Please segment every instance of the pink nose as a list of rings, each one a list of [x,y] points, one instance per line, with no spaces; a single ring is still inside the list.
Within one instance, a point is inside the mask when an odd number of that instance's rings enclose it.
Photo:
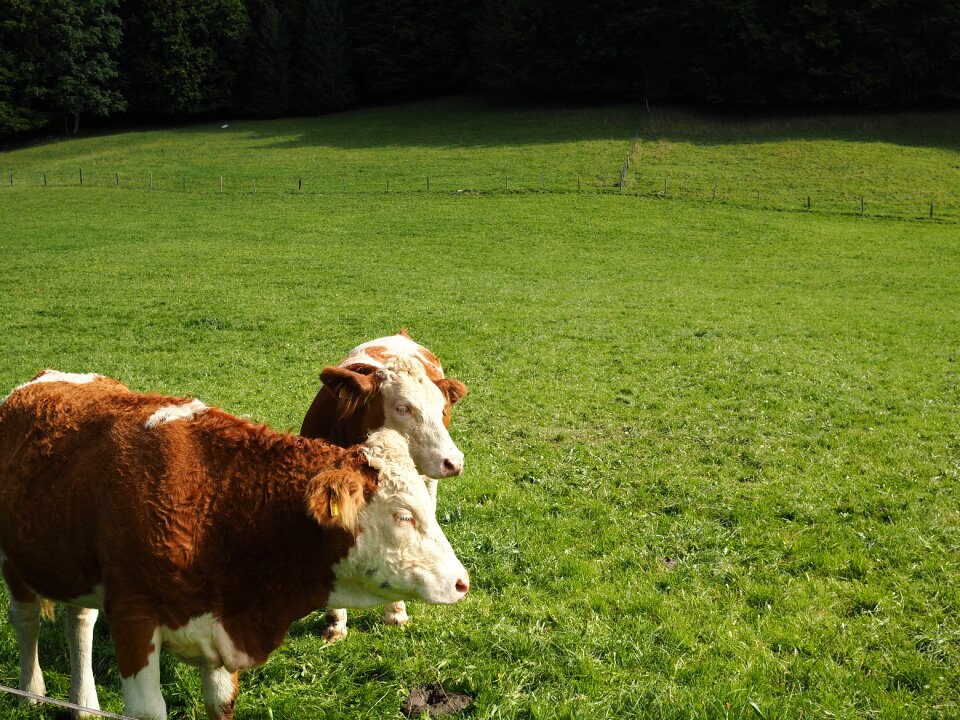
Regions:
[[[442,477],[448,477],[461,474],[463,467],[463,461],[452,460],[448,458],[443,461],[441,469]]]
[[[466,594],[469,589],[469,579],[457,579],[455,586],[456,591],[462,594]]]

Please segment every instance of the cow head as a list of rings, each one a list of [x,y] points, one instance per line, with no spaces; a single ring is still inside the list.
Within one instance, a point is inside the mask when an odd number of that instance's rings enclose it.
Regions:
[[[334,566],[335,583],[328,600],[330,606],[362,608],[400,600],[421,599],[431,603],[455,603],[469,590],[468,574],[454,553],[435,517],[435,506],[423,478],[417,471],[409,455],[408,444],[400,434],[388,429],[382,429],[373,433],[361,447],[368,464],[378,472],[377,488],[364,500],[363,483],[341,471],[332,471],[333,476],[315,478],[308,491],[307,502],[310,513],[321,524],[338,524],[354,534],[355,543],[346,556]]]
[[[466,386],[458,380],[445,377],[436,383],[430,381],[421,363],[407,356],[389,359],[382,368],[356,365],[347,368],[326,367],[321,374],[321,380],[339,398],[341,415],[351,415],[366,407],[367,429],[374,429],[381,426],[395,430],[408,441],[411,456],[420,472],[433,477],[446,477],[462,473],[464,456],[449,436],[449,406],[466,395]]]

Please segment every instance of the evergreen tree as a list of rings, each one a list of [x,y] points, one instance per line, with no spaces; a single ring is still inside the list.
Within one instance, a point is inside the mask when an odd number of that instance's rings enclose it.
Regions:
[[[122,9],[124,21],[123,72],[132,111],[173,115],[202,113],[227,106],[231,100],[242,41],[247,30],[248,19],[242,0],[125,0]]]
[[[43,115],[36,110],[36,97],[30,93],[30,89],[36,87],[35,68],[38,55],[37,36],[29,25],[26,3],[12,0],[0,3],[0,136],[25,131],[41,125],[45,122]]]
[[[31,69],[28,76],[29,92],[38,99],[38,108],[50,114],[69,115],[73,120],[73,133],[78,132],[81,113],[104,115],[125,108],[126,103],[115,86],[118,73],[116,54],[121,40],[121,22],[116,12],[117,0],[42,0],[30,4],[25,24],[34,32],[33,58],[24,58]]]
[[[290,43],[288,37],[288,23],[271,0],[257,0],[249,3],[250,25],[245,43],[243,71],[233,105],[239,112],[260,117],[274,117],[282,115],[290,109],[288,97],[288,70],[290,63]]]
[[[354,94],[351,72],[350,49],[345,20],[340,0],[300,0],[289,17],[291,42],[291,66],[290,71],[291,87],[296,89],[291,98],[291,109],[303,114],[315,114],[344,108],[353,100]]]

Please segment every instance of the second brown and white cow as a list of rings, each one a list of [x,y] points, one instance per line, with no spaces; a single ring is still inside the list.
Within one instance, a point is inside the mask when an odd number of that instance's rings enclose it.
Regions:
[[[109,617],[127,714],[147,720],[162,720],[167,714],[160,688],[159,653],[161,646],[199,668],[208,717],[218,720],[232,718],[239,669],[260,665],[276,649],[293,621],[325,605],[368,607],[395,600],[418,598],[433,603],[457,603],[469,589],[468,577],[435,519],[435,505],[401,435],[386,429],[372,434],[363,444],[348,449],[255,425],[192,399],[133,393],[116,381],[97,376],[46,371],[13,391],[0,406],[0,566],[11,595],[9,618],[15,629],[21,656],[20,688],[43,695],[44,684],[36,654],[40,598],[66,603],[66,629],[71,658],[71,701],[97,709],[91,662],[92,630],[99,609]]]
[[[446,377],[439,359],[428,349],[412,340],[404,328],[399,333],[365,342],[352,349],[336,367],[326,367],[321,374],[322,385],[306,414],[301,430],[304,437],[323,438],[345,447],[361,442],[368,433],[381,427],[391,428],[403,434],[411,444],[411,451],[421,472],[435,478],[459,474],[463,467],[463,456],[459,450],[441,458],[433,448],[442,448],[447,439],[452,407],[467,394],[467,387],[461,380]],[[323,637],[331,643],[347,636],[347,616],[345,608],[328,610]],[[385,605],[384,622],[397,626],[409,620],[403,601]],[[436,498],[436,483],[429,483],[430,492]],[[402,383],[392,379],[403,369]],[[429,437],[439,438],[440,442],[430,443]]]
[[[463,468],[463,455],[449,436],[450,408],[467,394],[467,388],[459,379],[445,377],[440,361],[431,352],[411,339],[403,329],[398,334],[366,342],[354,348],[336,367],[325,367],[320,376],[322,385],[307,412],[300,432],[304,437],[321,438],[345,447],[361,442],[370,431],[383,427],[394,429],[408,439],[412,455],[421,473],[436,478],[459,475]]]

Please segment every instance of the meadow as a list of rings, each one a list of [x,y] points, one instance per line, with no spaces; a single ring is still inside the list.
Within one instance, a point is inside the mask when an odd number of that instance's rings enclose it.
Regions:
[[[194,397],[294,432],[317,388],[317,374],[357,343],[405,327],[471,389],[454,411],[452,434],[468,458],[463,476],[440,482],[438,518],[472,577],[470,596],[454,607],[412,606],[409,627],[384,628],[376,610],[351,613],[350,638],[329,646],[319,641],[320,612],[295,624],[285,645],[263,667],[241,673],[237,718],[394,718],[411,688],[434,681],[474,697],[470,718],[950,718],[960,716],[960,144],[958,114],[738,118],[632,107],[520,110],[460,99],[304,119],[131,132],[40,144],[2,153],[0,201],[0,387],[11,388],[44,367],[111,375],[133,388]],[[682,176],[704,183],[718,167],[741,184],[762,175],[772,197],[791,198],[850,179],[887,209],[863,216],[841,205],[820,210],[680,192]],[[167,657],[161,666],[170,718],[204,717],[197,671]],[[67,697],[67,651],[59,626],[42,629],[41,658],[50,695]],[[100,620],[94,666],[104,709],[122,710],[106,620]],[[0,684],[17,685],[18,663],[13,632],[0,623]],[[934,220],[899,203],[920,186],[945,212]],[[0,715],[17,720],[59,717],[54,709],[23,708],[4,696]],[[540,174],[589,180],[585,190],[538,188]],[[667,168],[680,185],[665,197],[644,188]],[[312,168],[332,186],[295,192],[292,182]],[[625,193],[614,187],[627,152],[634,157]],[[502,191],[497,176],[527,177],[526,190]],[[395,179],[391,193],[379,188],[386,167]],[[69,178],[80,166],[90,169],[82,187]],[[155,174],[153,193],[141,181],[144,167]],[[428,174],[437,179],[429,193],[418,183]],[[219,193],[218,176],[237,179]]]

